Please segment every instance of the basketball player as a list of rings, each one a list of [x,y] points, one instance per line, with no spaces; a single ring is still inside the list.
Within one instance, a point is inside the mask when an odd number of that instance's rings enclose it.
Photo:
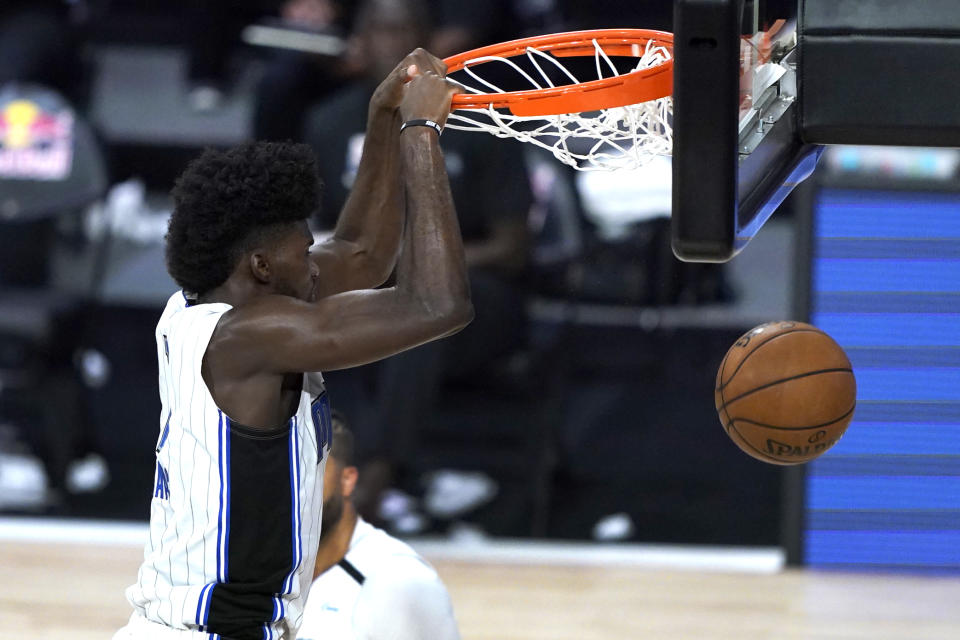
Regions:
[[[156,329],[162,411],[149,539],[136,583],[126,592],[135,612],[116,638],[221,638],[233,640],[294,639],[312,579],[320,526],[323,470],[330,440],[329,406],[320,374],[306,373],[349,367],[383,358],[461,329],[473,317],[463,253],[436,131],[449,112],[453,86],[443,78],[443,63],[420,49],[406,58],[379,87],[369,106],[370,135],[364,162],[364,177],[345,206],[332,239],[311,253],[312,237],[306,221],[318,205],[318,180],[312,152],[302,144],[250,143],[224,152],[207,150],[177,181],[167,243],[167,267],[183,290],[171,297]],[[395,286],[374,290],[394,269]]]
[[[410,546],[368,523],[358,516],[352,499],[359,472],[354,463],[354,437],[340,416],[333,413],[332,450],[324,474],[323,522],[315,568],[315,578],[304,613],[304,623],[297,637],[305,640],[460,640],[448,593],[434,570]]]

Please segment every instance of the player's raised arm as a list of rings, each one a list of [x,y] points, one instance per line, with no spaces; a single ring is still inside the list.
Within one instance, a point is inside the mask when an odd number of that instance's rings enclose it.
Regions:
[[[230,377],[297,371],[329,370],[350,367],[374,361],[459,330],[473,318],[462,244],[436,130],[432,126],[408,126],[399,137],[407,211],[407,220],[395,287],[376,290],[351,291],[310,302],[309,296],[263,295],[225,314],[208,348],[208,363]],[[422,121],[445,123],[454,87],[433,72],[423,72],[406,83],[400,113],[404,122]],[[255,252],[250,255],[249,264],[257,279],[268,283],[273,276],[268,263],[259,266]]]
[[[421,48],[411,53],[381,82],[370,101],[364,146],[353,187],[339,217],[332,237],[315,249],[313,254],[322,275],[316,287],[316,296],[320,298],[344,291],[372,288],[381,285],[393,271],[400,246],[404,217],[404,204],[399,137],[401,121],[398,109],[403,97],[405,84],[414,76],[422,72],[431,72],[440,76],[444,75],[446,67],[442,61]]]

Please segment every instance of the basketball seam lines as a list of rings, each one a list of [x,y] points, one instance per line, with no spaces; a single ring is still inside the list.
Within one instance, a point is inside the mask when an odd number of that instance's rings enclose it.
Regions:
[[[726,420],[721,419],[723,425],[728,434],[733,425],[733,421],[730,417],[729,412],[722,405],[718,412],[725,414]]]
[[[754,421],[746,418],[742,418],[730,417],[731,425],[738,421],[756,426],[775,430],[792,431],[799,431],[812,429],[823,428],[840,421],[851,415],[854,412],[856,405],[855,405],[842,415],[830,421],[821,424],[801,427],[785,427],[772,425]]]
[[[775,385],[784,382],[820,373],[837,372],[846,372],[853,373],[852,368],[845,368],[815,371],[806,373],[769,383],[740,395],[727,402],[724,393],[726,387],[730,384],[746,361],[762,346],[783,335],[799,332],[823,333],[815,328],[800,327],[783,332],[755,345],[741,360],[733,371],[729,380],[723,381],[728,354],[724,358],[721,364],[720,379],[716,389],[720,396],[721,404],[718,410],[726,414],[727,421],[721,420],[728,434],[732,431],[748,447],[768,461],[783,464],[796,464],[796,461],[781,458],[757,448],[740,433],[736,426],[737,419],[730,416],[728,405],[752,393]],[[821,426],[825,426],[839,421],[850,415],[856,409],[856,401],[849,411],[839,418]],[[760,426],[778,428],[744,419],[739,419]]]
[[[730,379],[724,384],[721,372],[721,380],[717,390],[722,391],[733,379],[747,360],[761,347],[768,343],[773,341],[777,338],[797,332],[806,332],[823,334],[823,332],[815,329],[805,328],[795,328],[775,335],[755,345],[744,357],[731,374]],[[725,365],[726,357],[723,364]]]
[[[833,368],[808,372],[773,381],[752,389],[737,396],[723,403],[722,408],[724,408],[744,397],[773,386],[786,382],[824,373],[845,372],[853,374],[852,368]]]

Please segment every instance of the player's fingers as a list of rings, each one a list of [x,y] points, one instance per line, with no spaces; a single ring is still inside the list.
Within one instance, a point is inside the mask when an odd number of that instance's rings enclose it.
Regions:
[[[387,77],[381,86],[388,91],[393,92],[397,91],[401,87],[419,74],[419,67],[415,64],[410,64],[406,59],[404,62],[400,63]]]
[[[454,94],[455,93],[465,93],[468,91],[465,86],[459,83],[448,78],[443,78]]]
[[[438,88],[442,88],[454,93],[466,90],[462,85],[430,70],[426,70],[419,74],[417,78],[413,79],[419,82],[428,83],[434,85]]]
[[[430,71],[425,71],[412,78],[404,87],[404,94],[414,91],[422,95],[432,95],[439,99],[445,94],[452,95],[459,91],[459,86]]]
[[[429,78],[430,81],[443,86],[451,95],[458,93],[467,91],[466,87],[459,83],[429,70],[421,74],[424,78]]]
[[[417,48],[408,56],[411,60],[417,62],[422,70],[429,70],[438,75],[443,76],[446,74],[447,66],[442,59],[438,58],[429,52],[422,48]]]

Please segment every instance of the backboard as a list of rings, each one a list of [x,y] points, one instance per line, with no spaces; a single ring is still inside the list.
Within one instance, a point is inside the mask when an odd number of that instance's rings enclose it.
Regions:
[[[701,262],[724,262],[741,250],[794,187],[812,172],[823,147],[802,143],[798,130],[796,38],[797,0],[676,0],[674,19],[674,54],[673,249],[679,259]]]

